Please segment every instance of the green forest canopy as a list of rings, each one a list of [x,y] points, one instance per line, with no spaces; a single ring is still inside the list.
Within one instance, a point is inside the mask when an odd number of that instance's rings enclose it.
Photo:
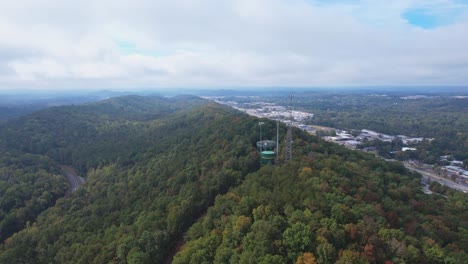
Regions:
[[[253,263],[289,263],[315,261],[319,263],[380,263],[388,260],[397,263],[464,263],[468,246],[468,196],[459,192],[449,192],[446,196],[422,194],[419,176],[409,172],[398,163],[391,163],[326,142],[294,129],[294,159],[288,164],[259,167],[259,157],[255,149],[258,120],[234,110],[193,97],[167,98],[128,96],[85,105],[50,108],[3,124],[0,130],[0,146],[10,157],[0,165],[15,178],[58,179],[38,193],[34,192],[30,181],[24,180],[26,199],[42,201],[45,192],[61,195],[65,181],[56,177],[58,163],[76,167],[88,182],[70,196],[58,199],[55,205],[41,213],[34,222],[25,218],[22,226],[10,226],[18,232],[4,241],[0,247],[0,263],[160,263],[169,259],[173,250],[185,233],[187,242],[174,259],[174,263]],[[19,201],[14,206],[2,207],[3,215],[24,207]],[[11,178],[0,179],[1,187],[10,188]],[[265,120],[265,131],[274,130],[275,124]]]

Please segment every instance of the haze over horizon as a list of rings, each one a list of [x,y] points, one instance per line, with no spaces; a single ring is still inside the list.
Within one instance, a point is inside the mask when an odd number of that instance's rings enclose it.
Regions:
[[[467,86],[468,79],[468,0],[397,0],[393,1],[347,0],[288,0],[228,1],[224,0],[120,1],[67,1],[51,0],[4,2],[0,4],[0,91],[20,89],[39,90],[105,89],[122,90],[149,88],[176,88],[271,87],[420,86]]]

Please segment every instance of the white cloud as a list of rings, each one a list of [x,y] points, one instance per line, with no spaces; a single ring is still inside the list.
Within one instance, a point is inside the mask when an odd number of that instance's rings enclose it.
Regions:
[[[325,4],[321,1],[291,0],[252,0],[229,1],[225,0],[119,1],[55,1],[13,1],[0,4],[0,90],[18,87],[60,89],[85,88],[181,87],[282,86],[391,85],[420,85],[467,84],[468,46],[468,22],[466,10],[457,23],[429,30],[414,27],[402,18],[402,13],[411,8],[467,8],[450,0],[379,1],[375,0],[349,1],[336,1],[332,4]]]

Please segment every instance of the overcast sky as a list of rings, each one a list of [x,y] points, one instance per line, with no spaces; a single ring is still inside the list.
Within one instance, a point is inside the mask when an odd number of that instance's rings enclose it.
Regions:
[[[0,90],[25,89],[113,89],[191,87],[203,88],[292,86],[301,87],[397,85],[468,85],[468,0],[229,0],[91,0],[5,1],[0,2]]]

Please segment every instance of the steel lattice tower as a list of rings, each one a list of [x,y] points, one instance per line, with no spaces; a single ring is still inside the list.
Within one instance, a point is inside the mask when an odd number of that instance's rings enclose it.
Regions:
[[[288,125],[287,135],[286,140],[286,151],[285,162],[289,162],[292,158],[292,135],[293,115],[293,96],[291,95],[289,95],[290,105],[289,103],[290,117],[290,121]]]

